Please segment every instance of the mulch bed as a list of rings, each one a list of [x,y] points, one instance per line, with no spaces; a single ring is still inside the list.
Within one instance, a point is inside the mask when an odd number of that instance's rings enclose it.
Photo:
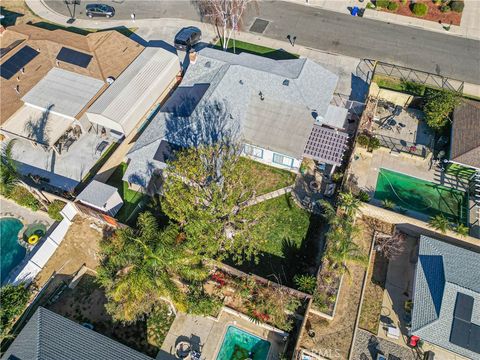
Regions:
[[[388,12],[420,19],[432,21],[436,22],[440,22],[445,25],[460,25],[461,21],[462,13],[459,13],[452,11],[445,13],[441,12],[440,9],[441,5],[437,5],[431,0],[417,0],[416,3],[425,3],[428,7],[428,13],[423,17],[419,17],[415,16],[411,10],[413,4],[409,1],[404,5],[401,0],[390,0],[397,2],[399,6],[397,11],[389,11],[388,9],[380,8],[376,8],[380,11]]]

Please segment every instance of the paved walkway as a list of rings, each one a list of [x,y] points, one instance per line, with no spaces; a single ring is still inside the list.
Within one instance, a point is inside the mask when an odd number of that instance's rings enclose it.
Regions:
[[[249,207],[268,200],[284,195],[291,192],[293,188],[293,185],[291,185],[271,192],[263,195],[261,195],[243,204],[243,206]]]

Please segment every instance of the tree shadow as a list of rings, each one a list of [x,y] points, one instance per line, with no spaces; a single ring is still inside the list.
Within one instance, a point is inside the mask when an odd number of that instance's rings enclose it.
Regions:
[[[40,117],[36,118],[30,117],[26,123],[24,129],[28,134],[29,138],[33,139],[37,142],[44,145],[54,145],[49,143],[50,142],[49,135],[49,122],[48,124],[49,116],[51,111],[55,104],[50,104],[42,113]]]
[[[259,256],[259,262],[256,264],[254,260],[246,261],[241,264],[237,264],[231,259],[223,260],[226,264],[234,267],[244,272],[254,274],[289,287],[296,288],[293,278],[297,274],[306,274],[315,275],[319,265],[322,253],[324,233],[327,229],[323,220],[319,215],[312,214],[306,234],[300,244],[295,243],[292,239],[286,238],[282,239],[282,256],[262,251]]]

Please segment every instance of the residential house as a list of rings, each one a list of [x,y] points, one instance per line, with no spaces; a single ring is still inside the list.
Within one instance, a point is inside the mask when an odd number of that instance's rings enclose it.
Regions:
[[[155,116],[127,155],[128,167],[123,179],[133,188],[149,188],[152,184],[151,179],[164,169],[173,149],[211,143],[223,137],[242,141],[244,155],[263,163],[294,171],[298,170],[304,156],[320,162],[337,166],[341,164],[348,139],[348,134],[344,131],[348,110],[330,104],[339,78],[320,65],[306,58],[278,61],[246,53],[234,54],[210,48],[206,48],[194,54],[180,85]]]
[[[480,253],[425,236],[421,236],[413,290],[413,306],[411,328],[410,333],[417,336],[423,341],[445,350],[450,354],[448,358],[455,358],[455,354],[471,359],[480,359],[480,279],[478,275],[480,271]]]
[[[152,358],[98,333],[40,306],[3,355],[2,360],[66,360],[70,359],[81,360],[115,360],[119,359],[140,360],[152,360]]]
[[[470,196],[470,219],[471,235],[480,238],[480,102],[469,100],[462,100],[461,104],[454,109],[453,120],[451,134],[450,157],[449,161],[456,169],[458,175],[463,175],[468,177]]]

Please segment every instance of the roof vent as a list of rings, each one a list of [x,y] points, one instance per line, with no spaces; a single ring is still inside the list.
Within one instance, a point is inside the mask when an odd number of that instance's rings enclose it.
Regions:
[[[258,95],[260,96],[260,100],[264,101],[262,100],[264,100],[264,96],[262,92],[260,91]]]
[[[241,78],[241,80],[239,80],[239,82],[242,86],[244,83],[244,82]]]
[[[106,82],[110,85],[114,83],[115,79],[113,76],[110,76],[106,78]]]
[[[289,86],[289,80],[287,79],[285,79],[282,84],[285,86]]]
[[[207,61],[205,64],[206,69],[207,68],[211,68],[211,61]]]

